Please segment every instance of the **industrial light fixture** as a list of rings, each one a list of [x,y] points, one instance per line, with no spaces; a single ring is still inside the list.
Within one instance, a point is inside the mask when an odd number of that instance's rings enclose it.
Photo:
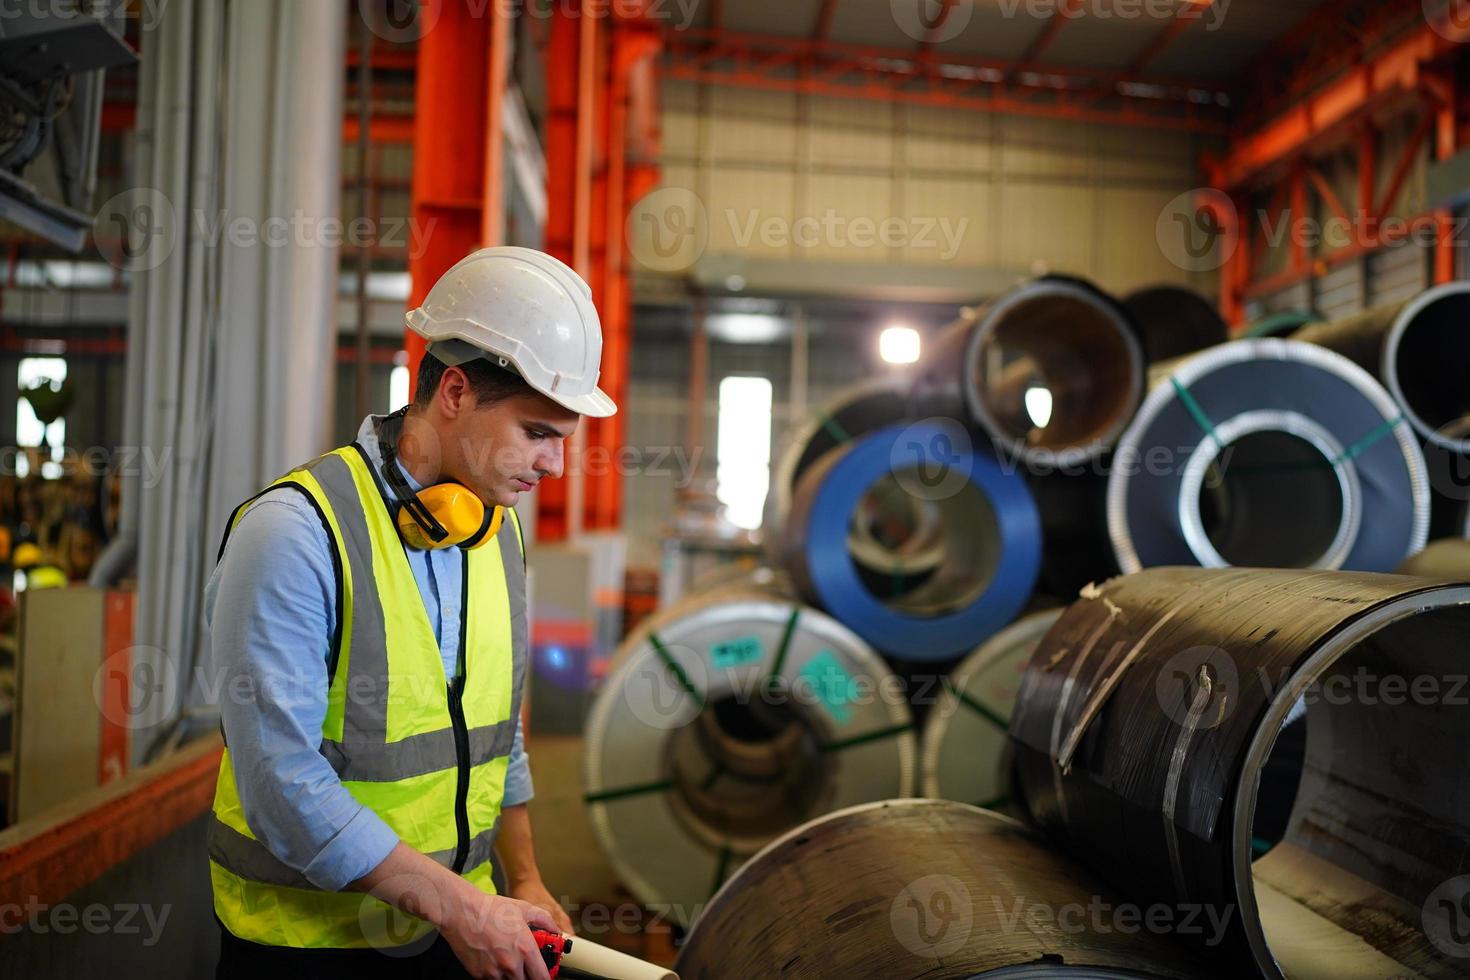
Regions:
[[[879,339],[879,352],[885,362],[896,365],[911,364],[919,359],[921,347],[921,338],[919,333],[911,327],[900,325],[893,325],[883,329]]]
[[[1024,392],[1024,402],[1027,412],[1036,428],[1045,428],[1049,423],[1053,410],[1053,399],[1051,391],[1044,387],[1031,387]]]

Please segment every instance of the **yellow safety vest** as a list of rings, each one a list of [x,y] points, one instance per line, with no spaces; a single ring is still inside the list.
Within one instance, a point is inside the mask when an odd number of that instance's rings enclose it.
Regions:
[[[459,676],[446,682],[441,655],[382,484],[362,449],[354,443],[291,471],[239,506],[231,516],[219,554],[242,515],[262,494],[280,487],[293,487],[312,504],[331,542],[336,584],[336,619],[321,749],[352,796],[378,814],[404,841],[492,895],[491,860],[527,661],[528,642],[523,544],[515,514],[498,529],[496,545],[458,553],[463,562]],[[218,778],[208,842],[215,911],[227,929],[242,940],[304,949],[408,946],[431,928],[362,893],[322,891],[273,855],[258,839],[246,820],[227,747]]]

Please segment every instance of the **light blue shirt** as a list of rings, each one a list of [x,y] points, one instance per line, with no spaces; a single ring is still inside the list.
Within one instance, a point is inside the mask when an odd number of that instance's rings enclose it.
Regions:
[[[313,508],[297,490],[282,488],[263,495],[240,519],[205,589],[204,614],[208,646],[218,681],[221,715],[247,824],[272,853],[322,889],[337,891],[373,870],[395,846],[399,838],[375,812],[356,801],[319,750],[327,702],[330,642],[336,622],[335,581],[328,537]],[[458,548],[427,551],[405,549],[439,645],[447,678],[458,671],[461,564]],[[533,787],[519,719],[506,775],[503,806],[515,806],[533,798]],[[383,464],[372,415],[363,421],[357,437],[375,467]],[[395,461],[415,491],[421,486]]]

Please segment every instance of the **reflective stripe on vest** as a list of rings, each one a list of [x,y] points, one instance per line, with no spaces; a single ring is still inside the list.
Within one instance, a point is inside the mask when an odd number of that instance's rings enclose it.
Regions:
[[[527,663],[528,642],[523,547],[514,511],[498,532],[496,546],[461,552],[460,676],[446,683],[440,650],[378,478],[360,447],[352,446],[326,455],[282,477],[235,509],[219,553],[239,520],[263,493],[288,486],[311,501],[330,542],[336,578],[336,622],[330,655],[327,703],[320,750],[355,798],[378,814],[405,842],[491,893],[490,865]],[[427,927],[366,895],[322,891],[268,850],[248,827],[227,748],[222,762],[208,839],[216,912],[229,930],[240,938],[269,945],[305,947],[393,946],[413,942]]]

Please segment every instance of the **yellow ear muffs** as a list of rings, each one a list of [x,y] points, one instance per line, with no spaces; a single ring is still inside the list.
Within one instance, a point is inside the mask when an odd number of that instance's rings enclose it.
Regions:
[[[458,545],[479,534],[486,524],[486,507],[468,488],[456,483],[440,483],[417,492],[418,500],[446,531],[448,536],[439,541],[433,541],[405,507],[398,510],[395,520],[401,536],[408,546],[420,550],[430,550]]]

